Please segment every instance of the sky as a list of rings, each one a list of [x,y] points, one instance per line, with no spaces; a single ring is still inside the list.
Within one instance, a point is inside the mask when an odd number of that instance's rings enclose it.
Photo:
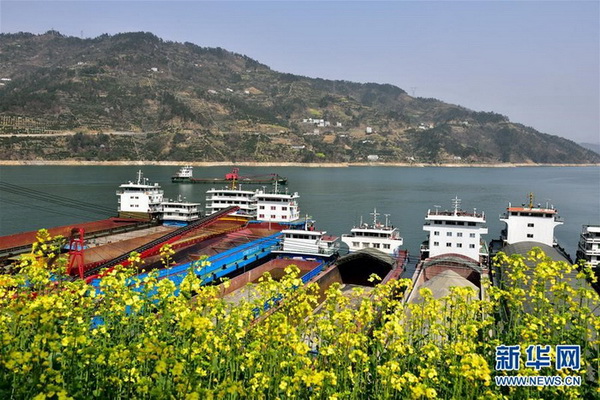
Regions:
[[[415,96],[438,99],[479,111],[492,111],[545,133],[561,136],[577,142],[600,143],[600,1],[320,1],[24,1],[0,0],[0,33],[24,32],[41,33],[54,29],[66,35],[88,38],[104,34],[137,31],[151,32],[165,40],[194,43],[206,47],[219,47],[249,56],[278,71],[319,78],[394,84]]]

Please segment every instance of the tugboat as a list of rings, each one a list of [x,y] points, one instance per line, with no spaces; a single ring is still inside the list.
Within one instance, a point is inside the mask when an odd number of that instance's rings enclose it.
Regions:
[[[385,224],[378,223],[377,217],[380,215],[375,208],[373,212],[369,214],[373,216],[373,224],[363,223],[362,217],[359,225],[352,228],[350,234],[343,234],[341,240],[348,246],[350,254],[362,249],[373,248],[381,251],[389,255],[394,255],[398,254],[400,247],[403,243],[403,239],[400,235],[398,229],[389,225],[389,214],[385,214]]]

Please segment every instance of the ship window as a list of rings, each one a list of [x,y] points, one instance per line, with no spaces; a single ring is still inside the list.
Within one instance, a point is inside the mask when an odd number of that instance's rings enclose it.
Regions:
[[[380,248],[380,244],[378,243],[374,243],[373,246],[375,248]]]
[[[271,218],[274,219],[276,218],[276,215],[271,215]]]
[[[383,244],[383,248],[386,249],[390,249],[390,244]]]
[[[456,221],[446,221],[446,225],[455,225],[456,223]]]
[[[457,243],[457,248],[462,248],[462,243]]]
[[[475,238],[475,233],[470,233],[469,237],[471,238]]]
[[[359,247],[360,243],[358,242],[352,242],[354,248],[355,247]]]
[[[288,208],[286,207],[282,207],[282,208],[283,211],[287,211]]]
[[[363,248],[365,248],[369,247],[369,243],[365,242],[363,242],[362,245]]]
[[[288,216],[284,215],[283,214],[282,219],[287,219],[287,217]]]
[[[261,205],[260,207],[259,205],[259,209],[265,209],[265,206]]]
[[[526,226],[530,227],[534,227],[534,223],[528,223],[528,225]]]
[[[271,206],[271,210],[276,210],[276,206]]]
[[[447,242],[446,245],[446,247],[450,247],[453,245],[449,242]]]
[[[532,238],[535,236],[532,234],[527,234],[527,238]]]
[[[434,241],[433,246],[439,246],[439,242],[435,242]]]
[[[475,226],[476,225],[475,222],[468,222],[468,226]]]
[[[436,220],[435,219],[434,224],[439,225],[440,225],[444,222]]]
[[[475,248],[475,244],[470,244],[469,247],[470,248],[472,249]]]
[[[439,231],[434,231],[434,235],[437,236],[439,236]]]
[[[464,225],[464,221],[459,221],[458,220],[457,225]]]
[[[264,218],[264,214],[260,214],[259,217],[260,218]]]
[[[452,232],[447,232],[447,236],[450,237],[452,236]]]
[[[462,237],[463,235],[463,233],[462,232],[458,232],[457,235],[457,237]]]

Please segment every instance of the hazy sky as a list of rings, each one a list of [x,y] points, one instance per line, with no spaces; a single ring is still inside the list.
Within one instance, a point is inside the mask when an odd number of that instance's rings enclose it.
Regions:
[[[329,2],[289,1],[258,2],[254,1],[20,1],[0,0],[0,31],[4,33],[23,31],[39,33],[54,29],[68,35],[88,37],[131,31],[149,31],[166,40],[191,42],[203,46],[220,47],[250,56],[276,70],[313,77],[394,84],[417,96],[432,97],[476,110],[496,112],[546,133],[562,136],[578,142],[600,143],[600,1],[388,1],[333,1]]]

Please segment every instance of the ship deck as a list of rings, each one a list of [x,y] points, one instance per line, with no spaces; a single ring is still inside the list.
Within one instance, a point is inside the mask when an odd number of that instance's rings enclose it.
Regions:
[[[84,229],[86,234],[95,234],[108,233],[125,229],[133,228],[137,225],[148,223],[148,221],[137,219],[124,219],[113,217],[107,219],[61,226],[47,229],[52,237],[60,235],[65,237],[69,237],[71,230],[75,227]],[[13,249],[29,246],[36,241],[37,230],[0,237],[0,252],[6,252]]]

